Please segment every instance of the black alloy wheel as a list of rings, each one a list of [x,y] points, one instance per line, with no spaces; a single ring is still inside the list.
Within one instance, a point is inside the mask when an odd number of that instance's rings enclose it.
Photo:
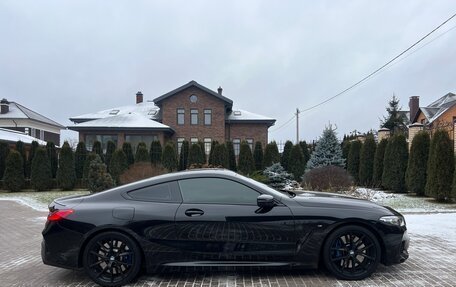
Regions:
[[[346,280],[360,280],[370,276],[376,269],[380,261],[381,253],[381,248],[379,243],[374,234],[365,228],[358,226],[346,226],[336,230],[330,235],[325,242],[323,254],[326,268],[338,278]]]
[[[84,268],[89,277],[98,284],[104,286],[118,286],[126,284],[135,279],[139,272],[141,265],[141,257],[140,250],[136,243],[129,237],[121,233],[115,232],[105,232],[97,235],[89,241],[84,251]]]

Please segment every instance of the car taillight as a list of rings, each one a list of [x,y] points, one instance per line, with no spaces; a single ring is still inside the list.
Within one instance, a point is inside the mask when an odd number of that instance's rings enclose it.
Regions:
[[[75,212],[74,211],[73,209],[65,209],[63,210],[57,210],[49,213],[47,219],[49,221],[58,221],[65,218],[69,215]]]

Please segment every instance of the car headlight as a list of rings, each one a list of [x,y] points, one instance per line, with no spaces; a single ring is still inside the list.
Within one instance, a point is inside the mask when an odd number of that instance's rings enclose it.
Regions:
[[[392,224],[392,225],[401,226],[401,227],[406,225],[405,220],[403,217],[399,216],[384,216],[379,219],[379,220],[385,223]]]

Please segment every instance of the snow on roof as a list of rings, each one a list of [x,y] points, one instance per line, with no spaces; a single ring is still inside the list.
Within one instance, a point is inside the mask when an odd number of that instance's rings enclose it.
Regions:
[[[0,141],[14,142],[21,141],[27,144],[31,144],[33,140],[34,141],[37,141],[39,145],[45,145],[48,143],[47,142],[36,138],[25,134],[21,132],[2,128],[0,128]]]
[[[159,108],[152,102],[144,102],[136,104],[117,107],[104,110],[93,113],[89,113],[77,116],[71,117],[70,120],[74,122],[78,122],[95,119],[100,119],[113,116],[114,115],[121,115],[125,114],[134,113],[142,115],[150,119],[158,119]]]
[[[426,107],[420,107],[420,109],[428,120],[429,123],[431,123],[437,119],[444,113],[456,104],[456,95],[452,93],[449,93],[435,101]]]
[[[233,108],[232,112],[227,116],[227,120],[232,121],[264,121],[275,122],[275,119],[264,116],[247,111]]]
[[[9,110],[8,112],[4,114],[0,114],[0,119],[29,119],[34,120],[51,125],[56,126],[60,128],[65,128],[62,125],[38,113],[27,108],[26,107],[15,102],[9,102]]]
[[[118,128],[151,129],[172,129],[168,126],[151,119],[148,117],[141,114],[131,112],[129,113],[125,113],[114,115],[108,116],[101,118],[89,121],[84,122],[67,127],[73,130],[77,130],[81,128]]]

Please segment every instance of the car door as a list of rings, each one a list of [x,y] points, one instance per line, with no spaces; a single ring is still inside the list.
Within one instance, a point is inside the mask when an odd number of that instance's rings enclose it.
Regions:
[[[265,209],[257,207],[257,198],[261,193],[248,186],[236,181],[224,178],[203,177],[180,180],[178,182],[183,201],[177,211],[175,219],[178,245],[182,252],[183,261],[199,261],[199,264],[207,264],[219,262],[222,264],[227,261],[265,262],[269,264],[291,261],[295,255],[296,245],[296,237],[293,217],[289,208],[279,202],[272,208]]]

